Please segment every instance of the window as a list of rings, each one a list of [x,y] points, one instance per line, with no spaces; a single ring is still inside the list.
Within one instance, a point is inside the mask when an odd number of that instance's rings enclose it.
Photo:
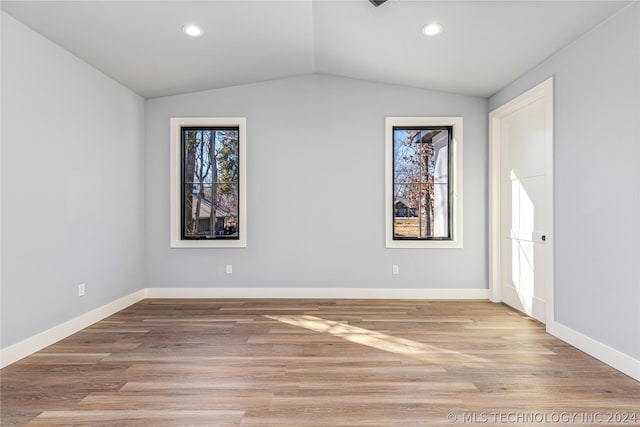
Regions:
[[[462,248],[462,117],[442,118],[405,118],[387,117],[386,122],[386,247],[391,248]]]
[[[171,247],[188,248],[246,247],[245,176],[245,118],[171,118]]]

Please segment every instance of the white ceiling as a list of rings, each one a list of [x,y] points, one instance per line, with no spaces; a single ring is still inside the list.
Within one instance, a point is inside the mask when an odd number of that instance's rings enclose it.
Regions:
[[[3,1],[0,6],[3,10],[144,97],[149,98],[314,73],[318,73],[488,97],[625,6],[629,1],[602,0],[536,1],[512,0],[492,1],[474,0],[468,1],[390,0],[376,9],[368,0],[146,1]],[[432,39],[421,35],[421,26],[435,20],[444,26],[443,34]],[[199,38],[187,38],[181,30],[184,23],[198,23],[205,33]]]

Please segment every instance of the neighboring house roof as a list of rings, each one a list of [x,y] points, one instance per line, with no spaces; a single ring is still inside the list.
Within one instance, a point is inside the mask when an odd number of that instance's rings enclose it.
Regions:
[[[400,203],[407,207],[409,207],[409,202],[406,198],[402,197],[398,197],[400,198],[395,199],[394,203],[394,207],[397,203]]]
[[[211,213],[211,206],[212,204],[210,200],[203,198],[201,201],[199,218],[209,218]],[[216,210],[215,215],[216,218],[224,218],[237,216],[237,214],[232,212],[225,208],[220,206],[216,206]],[[192,198],[192,203],[193,217],[195,217],[196,210],[197,206],[197,196],[193,195]]]

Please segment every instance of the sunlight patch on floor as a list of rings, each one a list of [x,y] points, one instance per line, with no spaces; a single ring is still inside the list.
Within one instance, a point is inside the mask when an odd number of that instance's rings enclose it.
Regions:
[[[400,355],[404,355],[426,361],[436,362],[445,358],[448,364],[457,361],[464,364],[489,362],[486,359],[439,347],[389,335],[344,323],[307,315],[265,315],[265,317],[290,325],[300,327],[320,333],[326,333],[343,339],[347,341],[359,344]]]

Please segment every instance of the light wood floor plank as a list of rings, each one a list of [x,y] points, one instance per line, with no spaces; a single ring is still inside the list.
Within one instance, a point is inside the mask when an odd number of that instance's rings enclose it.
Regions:
[[[619,425],[640,425],[640,383],[545,333],[543,325],[503,305],[479,301],[340,300],[206,300],[145,300],[140,302],[0,371],[1,426],[204,426],[237,427],[441,426],[471,423],[468,417],[511,412],[550,415],[568,411],[583,415],[615,411],[636,416]],[[598,425],[589,419],[569,425]],[[513,425],[485,420],[483,425]],[[518,426],[542,424],[521,422]]]

